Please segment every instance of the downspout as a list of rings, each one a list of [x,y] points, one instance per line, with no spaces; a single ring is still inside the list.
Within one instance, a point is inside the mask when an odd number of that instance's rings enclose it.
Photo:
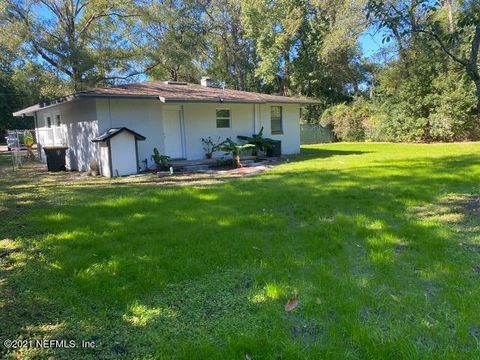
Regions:
[[[108,104],[109,114],[110,128],[114,127],[113,126],[111,115],[111,100],[112,99],[108,98]]]
[[[261,103],[260,103],[258,104],[257,105],[257,127],[258,127],[257,131],[260,131],[260,128],[263,127],[262,120],[262,114]]]
[[[253,103],[254,109],[254,133],[257,134],[259,133],[261,127],[260,120],[260,104]]]
[[[181,133],[182,143],[182,148],[183,156],[186,160],[188,158],[187,156],[187,152],[186,133],[186,129],[184,115],[184,105],[181,105],[179,114],[180,116]]]
[[[257,104],[253,103],[253,134],[256,134],[257,132],[257,116],[256,105]]]

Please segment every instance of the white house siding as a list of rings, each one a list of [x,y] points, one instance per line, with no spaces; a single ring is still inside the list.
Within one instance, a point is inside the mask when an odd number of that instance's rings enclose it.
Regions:
[[[149,168],[153,165],[151,158],[153,150],[156,146],[161,154],[164,149],[162,119],[162,104],[159,100],[153,99],[97,99],[97,116],[99,123],[99,132],[102,133],[111,128],[122,127],[126,127],[146,137],[146,141],[138,141],[138,150],[139,166],[144,167],[143,160],[147,159]],[[102,156],[102,169],[109,160]]]
[[[99,160],[99,145],[90,141],[99,134],[98,121],[81,121],[71,126],[73,130],[71,133],[72,139],[69,143],[70,152],[73,153],[72,159],[77,162],[72,164],[72,170],[87,171],[89,168],[89,164],[92,159]]]
[[[138,141],[138,152],[139,166],[144,167],[143,160],[147,158],[149,167],[154,166],[151,157],[155,146],[161,154],[165,154],[163,119],[166,111],[179,110],[183,133],[182,139],[183,147],[183,156],[191,160],[204,158],[205,154],[202,147],[201,138],[210,136],[215,140],[229,137],[236,142],[238,135],[250,136],[264,126],[264,136],[282,141],[282,154],[292,154],[300,152],[299,105],[295,104],[201,103],[166,104],[156,99],[114,99],[102,98],[100,99],[82,99],[37,112],[37,120],[40,144],[45,145],[42,134],[46,128],[45,117],[47,113],[52,114],[52,122],[56,113],[61,113],[62,127],[66,135],[68,149],[66,159],[67,169],[73,170],[86,171],[92,158],[98,160],[102,174],[108,176],[109,162],[107,148],[98,143],[91,143],[92,139],[110,128],[126,127],[146,137],[146,141]],[[270,128],[270,108],[275,104],[283,107],[283,135],[272,135]],[[231,110],[231,127],[226,129],[217,129],[216,124],[216,108],[226,108]]]
[[[264,137],[282,141],[282,154],[296,154],[300,152],[300,106],[297,104],[260,104],[259,125],[264,127]],[[283,134],[279,135],[271,134],[271,106],[282,106],[282,110]]]
[[[42,147],[46,145],[52,145],[47,137],[48,128],[45,119],[49,114],[52,118],[52,125],[55,120],[55,115],[60,114],[62,124],[61,129],[58,133],[64,133],[66,145],[68,148],[66,155],[66,167],[70,170],[75,170],[84,171],[88,169],[90,160],[97,157],[98,153],[98,145],[91,142],[92,138],[98,135],[98,126],[95,100],[91,99],[86,99],[66,103],[37,112],[37,131],[39,135],[39,142]],[[41,157],[42,161],[46,161],[44,152],[41,150]]]
[[[237,135],[251,136],[255,132],[254,111],[254,104],[221,104],[223,103],[214,104],[188,103],[190,104],[184,104],[183,109],[185,129],[186,151],[186,155],[187,159],[200,159],[205,158],[205,152],[203,149],[201,139],[210,136],[215,142],[218,137],[222,141],[229,137],[234,141],[237,141]],[[230,128],[216,128],[216,109],[230,109],[231,121]]]
[[[205,153],[202,147],[201,138],[210,136],[215,140],[219,137],[223,140],[228,137],[237,142],[237,135],[250,136],[255,133],[259,132],[262,126],[264,127],[264,137],[268,137],[282,142],[282,154],[295,154],[300,152],[300,126],[299,122],[300,106],[296,104],[219,104],[183,104],[184,114],[186,149],[186,155],[187,159],[200,159],[204,157]],[[283,135],[271,135],[270,109],[275,105],[282,106],[283,114]],[[231,127],[223,129],[216,128],[216,109],[226,108],[231,110]]]

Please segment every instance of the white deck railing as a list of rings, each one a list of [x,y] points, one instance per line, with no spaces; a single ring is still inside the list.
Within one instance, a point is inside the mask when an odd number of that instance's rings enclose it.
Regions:
[[[67,146],[66,134],[62,127],[53,127],[51,128],[41,128],[37,129],[37,133],[38,141],[42,146]]]

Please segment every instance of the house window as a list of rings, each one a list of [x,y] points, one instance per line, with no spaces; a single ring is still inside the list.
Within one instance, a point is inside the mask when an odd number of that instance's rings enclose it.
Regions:
[[[231,114],[229,109],[216,109],[216,127],[219,128],[230,128],[231,118]]]
[[[60,127],[61,125],[61,118],[60,114],[57,114],[56,117],[56,126]]]
[[[49,115],[46,119],[46,124],[48,128],[51,128],[52,123],[51,122],[51,118]]]
[[[282,107],[280,106],[272,106],[271,109],[271,134],[283,134],[283,130],[282,111]]]

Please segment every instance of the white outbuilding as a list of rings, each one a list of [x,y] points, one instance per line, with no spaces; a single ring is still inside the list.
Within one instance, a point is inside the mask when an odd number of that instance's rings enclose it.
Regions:
[[[111,128],[93,139],[92,142],[100,143],[100,165],[103,170],[103,175],[108,177],[129,175],[137,173],[140,168],[138,158],[138,146],[137,141],[145,141],[145,137],[125,127],[120,128]]]

